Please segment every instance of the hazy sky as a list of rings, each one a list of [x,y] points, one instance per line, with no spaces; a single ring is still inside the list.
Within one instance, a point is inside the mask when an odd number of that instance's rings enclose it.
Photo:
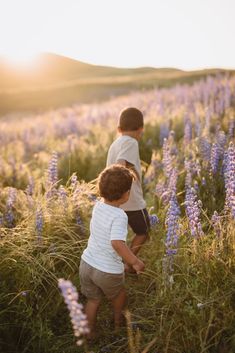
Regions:
[[[214,67],[235,68],[235,0],[73,0],[0,0],[0,56],[4,54],[15,59],[26,58],[39,51],[50,51],[77,59],[88,63],[124,67],[150,66],[161,67],[176,67],[184,69],[194,69],[208,67]]]

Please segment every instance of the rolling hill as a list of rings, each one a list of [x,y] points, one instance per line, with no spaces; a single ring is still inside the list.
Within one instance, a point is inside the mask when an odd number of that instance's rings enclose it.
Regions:
[[[209,74],[213,75],[219,72],[224,72],[225,70],[219,69],[215,69],[195,71],[188,72],[172,68],[160,68],[144,67],[128,69],[92,65],[65,57],[49,53],[43,53],[37,59],[33,67],[17,67],[9,64],[0,57],[0,114],[17,111],[42,111],[46,109],[51,109],[79,102],[92,102],[107,99],[116,95],[125,94],[131,91],[141,89],[147,89],[155,87],[169,86],[177,82],[191,82]]]

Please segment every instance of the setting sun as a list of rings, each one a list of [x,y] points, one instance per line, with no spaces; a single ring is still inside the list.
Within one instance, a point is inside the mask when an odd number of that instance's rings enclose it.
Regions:
[[[22,50],[12,50],[4,54],[4,57],[7,62],[14,65],[15,66],[28,66],[26,67],[34,66],[37,58],[39,54],[39,52],[29,50],[22,48]]]

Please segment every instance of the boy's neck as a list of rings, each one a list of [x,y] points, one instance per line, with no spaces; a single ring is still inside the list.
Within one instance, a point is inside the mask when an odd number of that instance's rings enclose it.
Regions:
[[[104,203],[114,207],[120,207],[121,203],[120,205],[120,202],[116,201],[117,200],[113,201],[109,201],[105,199],[103,199],[103,201]]]
[[[138,141],[140,140],[142,133],[143,129],[137,129],[139,130],[129,131],[124,131],[118,130],[121,135],[124,136],[129,136],[137,140]]]

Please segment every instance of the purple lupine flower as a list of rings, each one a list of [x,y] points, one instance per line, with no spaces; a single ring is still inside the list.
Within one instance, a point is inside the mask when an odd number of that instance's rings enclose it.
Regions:
[[[14,227],[14,219],[13,206],[16,200],[16,189],[12,188],[9,188],[7,201],[6,203],[6,207],[5,218],[7,223],[7,227],[10,228]]]
[[[225,172],[225,185],[226,193],[225,204],[225,208],[230,210],[232,217],[235,218],[235,148],[232,142],[230,142],[229,147],[227,153],[227,166]]]
[[[176,167],[172,168],[171,174],[169,178],[168,179],[167,183],[167,187],[166,187],[162,196],[163,203],[167,205],[168,204],[170,199],[176,194],[176,186],[177,184],[178,174]]]
[[[159,219],[157,215],[155,214],[149,214],[149,217],[150,225],[152,228],[156,226],[159,222]]]
[[[211,109],[212,111],[211,107],[206,109],[205,120],[205,128],[209,133],[210,129],[210,124],[212,112]]]
[[[48,190],[46,194],[46,197],[49,199],[55,195],[56,193],[55,184],[57,183],[58,179],[58,157],[57,152],[53,152],[51,160],[49,161],[47,180],[47,184]]]
[[[6,210],[5,217],[7,223],[7,227],[9,228],[13,228],[14,226],[14,216],[12,208],[9,208]]]
[[[71,186],[73,190],[75,190],[77,186],[78,180],[77,179],[77,175],[75,174],[74,173],[71,177]]]
[[[211,218],[212,224],[215,232],[218,237],[220,236],[221,232],[221,225],[220,218],[222,218],[218,215],[217,211],[214,211],[214,212]]]
[[[188,145],[192,139],[192,123],[189,117],[186,117],[184,123],[184,141],[185,145]]]
[[[177,248],[178,236],[179,227],[178,220],[179,222],[180,211],[178,203],[176,197],[172,197],[169,203],[169,207],[167,212],[166,219],[167,232],[165,246],[166,244],[166,254],[169,255],[174,254],[177,252]]]
[[[58,192],[58,195],[59,199],[63,206],[66,211],[67,208],[67,194],[65,189],[63,185],[60,185]]]
[[[228,137],[229,139],[233,139],[235,136],[235,120],[234,118],[229,121]]]
[[[36,212],[35,228],[37,236],[38,242],[41,242],[42,240],[42,234],[43,230],[44,220],[42,209],[43,208],[39,207]]]
[[[83,339],[80,337],[87,335],[89,332],[88,322],[86,314],[84,314],[83,309],[83,305],[79,303],[78,302],[79,296],[76,288],[69,280],[65,280],[61,278],[61,279],[58,280],[58,285],[62,293],[62,295],[66,304],[68,308],[70,317],[74,332],[74,334],[77,340],[77,345],[79,346],[83,344]]]
[[[165,137],[163,144],[163,160],[162,158],[163,166],[163,170],[167,178],[169,178],[170,177],[173,166],[172,165],[172,157],[170,151],[170,147],[169,142]]]
[[[203,159],[204,160],[207,162],[211,161],[210,160],[211,154],[211,145],[209,141],[205,137],[201,137],[199,140],[199,149]]]
[[[54,151],[52,154],[51,160],[50,160],[48,168],[48,183],[49,185],[53,185],[57,183],[58,179],[58,166],[57,168],[58,162],[58,156],[57,152]]]
[[[4,221],[4,219],[2,213],[0,213],[0,227],[3,225]]]
[[[8,191],[8,196],[6,204],[7,207],[12,208],[14,203],[16,200],[16,195],[17,193],[15,188],[10,187]]]
[[[228,162],[228,151],[226,150],[225,149],[223,157],[222,168],[221,172],[223,177],[224,177],[225,184],[226,186],[226,181],[227,177],[226,173]]]
[[[170,153],[172,156],[176,156],[178,153],[178,149],[175,143],[175,131],[173,130],[171,130],[169,134],[168,140],[170,149]]]
[[[179,233],[179,221],[180,211],[178,203],[176,197],[176,195],[174,195],[169,202],[169,206],[166,217],[166,221],[165,221],[167,229],[166,239],[165,243],[166,251],[166,255],[164,256],[163,263],[163,269],[164,275],[168,277],[169,284],[172,284],[173,280],[173,276],[172,274],[173,270],[174,256],[177,252],[177,248]]]
[[[186,211],[187,218],[188,217],[191,235],[195,237],[196,236],[200,236],[204,235],[201,224],[200,219],[200,206],[201,206],[199,201],[197,198],[196,190],[192,187],[188,187],[187,189],[186,187],[186,195],[185,199]]]
[[[216,135],[216,140],[220,148],[220,154],[223,155],[225,144],[226,146],[227,138],[224,131],[221,130],[220,129]]]
[[[231,104],[232,96],[230,87],[228,83],[228,81],[226,85],[225,84],[224,93],[224,108],[225,110],[229,108]]]
[[[160,127],[160,145],[162,146],[164,142],[164,140],[168,138],[169,133],[169,129],[167,125],[165,124],[161,124]]]
[[[202,130],[201,126],[201,122],[198,114],[196,114],[195,117],[195,132],[197,137],[199,137],[201,134],[201,130]]]
[[[211,152],[211,156],[210,161],[211,171],[214,176],[218,170],[219,163],[220,159],[220,148],[217,142],[212,144]]]
[[[186,158],[184,164],[186,172],[185,182],[185,186],[186,188],[190,188],[192,184],[192,174],[191,161],[190,161],[187,159]]]

